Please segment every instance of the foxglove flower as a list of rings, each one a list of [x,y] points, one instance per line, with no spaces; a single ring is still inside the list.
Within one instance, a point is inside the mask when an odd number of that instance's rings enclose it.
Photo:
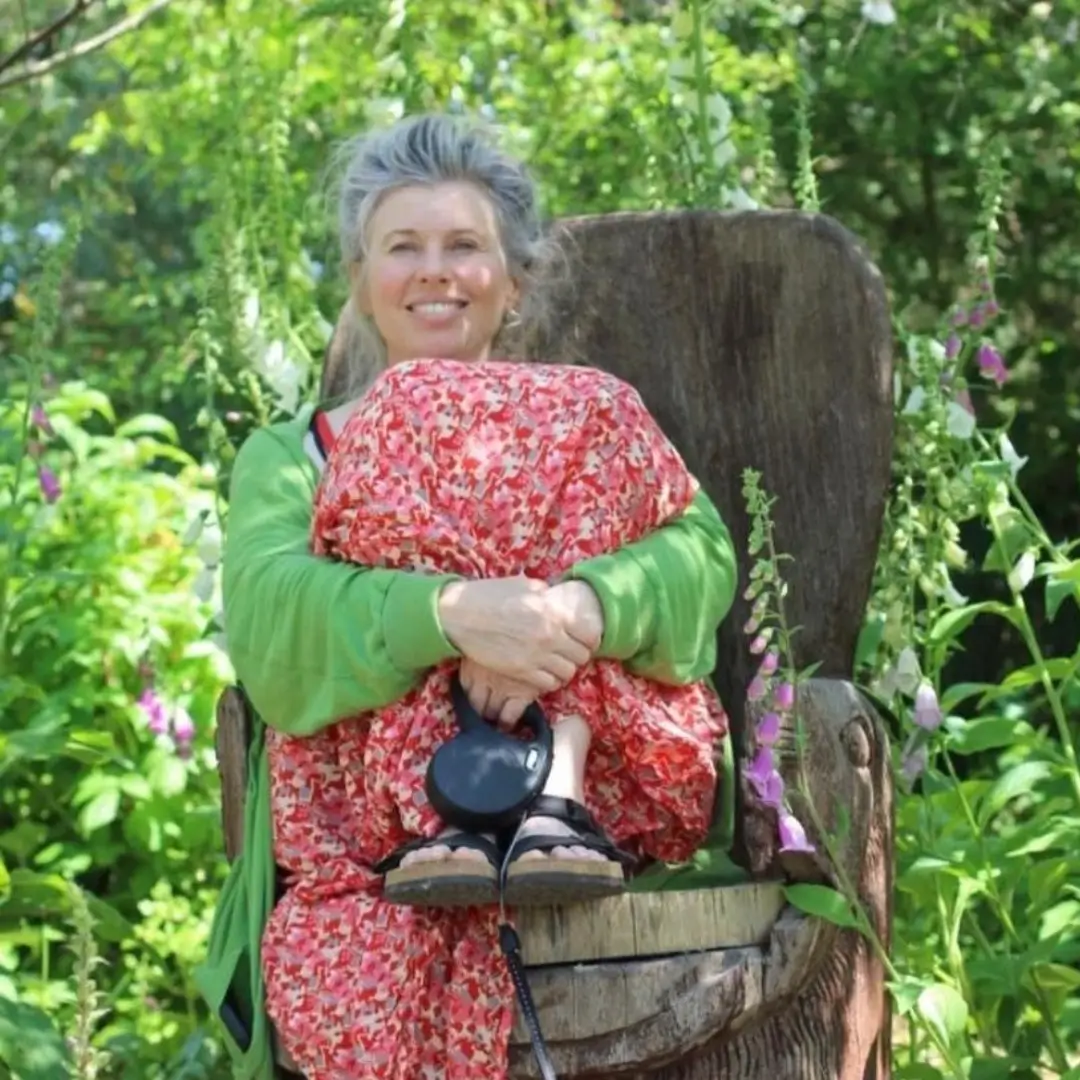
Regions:
[[[39,468],[39,483],[41,492],[46,502],[51,505],[57,502],[62,493],[61,485],[55,473],[47,466],[43,464]]]
[[[1008,380],[1008,372],[1003,359],[995,347],[987,342],[979,347],[977,354],[977,362],[981,374],[994,382],[1000,387]]]
[[[782,711],[789,711],[794,707],[795,697],[794,687],[791,683],[785,682],[777,686],[773,698],[776,708]]]
[[[165,707],[152,687],[147,687],[139,698],[138,705],[146,717],[148,729],[155,735],[167,735],[170,728],[169,719]]]
[[[929,732],[937,731],[942,722],[942,714],[937,695],[932,685],[927,682],[922,682],[916,693],[913,719],[917,726]]]
[[[791,853],[814,853],[816,849],[809,841],[802,825],[792,813],[782,813],[779,820],[779,832],[781,844],[780,852]]]

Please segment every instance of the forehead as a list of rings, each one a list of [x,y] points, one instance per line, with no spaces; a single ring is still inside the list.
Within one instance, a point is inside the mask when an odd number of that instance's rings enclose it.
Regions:
[[[370,231],[373,238],[399,231],[434,233],[468,230],[493,235],[497,234],[497,221],[494,207],[490,199],[476,186],[467,182],[445,182],[432,185],[418,185],[400,188],[388,193],[380,202],[371,219]]]

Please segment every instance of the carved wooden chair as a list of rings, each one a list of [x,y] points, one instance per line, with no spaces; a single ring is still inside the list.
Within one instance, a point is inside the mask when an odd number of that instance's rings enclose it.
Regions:
[[[883,942],[890,940],[892,872],[892,797],[888,743],[880,716],[849,680],[876,555],[890,469],[892,426],[891,334],[883,282],[852,236],[828,217],[789,213],[677,213],[605,216],[566,223],[577,265],[552,336],[536,355],[597,363],[633,383],[723,513],[741,552],[746,551],[747,519],[741,496],[742,469],[757,468],[772,495],[778,541],[797,561],[786,565],[797,665],[821,664],[797,702],[806,735],[802,762],[809,790]],[[560,1077],[629,1077],[665,1080],[880,1080],[890,1074],[889,1011],[880,962],[859,934],[802,915],[783,902],[782,881],[831,881],[835,871],[823,857],[780,853],[774,816],[739,779],[734,858],[749,871],[749,882],[720,888],[631,894],[590,905],[520,911],[517,923],[542,1026]],[[228,854],[233,858],[241,845],[247,720],[239,693],[227,691],[218,708],[218,742]],[[745,689],[756,665],[741,636],[749,605],[741,598],[721,630],[715,682],[731,717],[736,755],[742,756]],[[516,1080],[538,1076],[523,1023],[512,1035],[511,1076]],[[323,389],[334,392],[348,335],[341,335],[324,371]]]

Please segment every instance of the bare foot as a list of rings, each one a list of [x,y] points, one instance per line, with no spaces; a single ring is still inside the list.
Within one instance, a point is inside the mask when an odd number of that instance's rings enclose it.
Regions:
[[[433,844],[418,849],[409,853],[403,857],[400,864],[402,868],[412,865],[427,862],[454,861],[487,863],[488,859],[481,851],[471,848],[461,848],[453,850],[444,845]],[[441,832],[439,837],[448,837],[460,834],[462,830],[448,827]],[[486,839],[493,841],[493,837],[483,834]]]
[[[516,861],[534,861],[558,859],[605,862],[609,861],[601,852],[572,843],[565,846],[558,846],[548,851],[526,851]],[[581,838],[569,824],[554,818],[539,816],[528,819],[524,824],[518,834],[518,840],[537,835],[564,837],[571,841]]]

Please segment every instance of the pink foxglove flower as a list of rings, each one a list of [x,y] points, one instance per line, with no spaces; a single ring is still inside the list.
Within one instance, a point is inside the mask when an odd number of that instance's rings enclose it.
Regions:
[[[54,430],[44,409],[41,404],[35,404],[32,409],[31,416],[32,423],[45,437],[50,437],[54,435]]]
[[[774,651],[769,651],[763,658],[758,671],[759,676],[764,677],[768,677],[774,674],[778,668],[779,660],[778,654]]]
[[[775,766],[772,751],[767,747],[762,746],[747,766],[745,774],[759,796],[765,804],[779,809],[782,804],[783,794],[783,780]]]
[[[981,374],[994,382],[1000,387],[1004,385],[1008,378],[1008,371],[1001,355],[995,347],[987,342],[979,347],[977,354],[977,362]]]
[[[164,706],[157,694],[151,687],[147,687],[139,699],[138,704],[147,719],[147,727],[154,735],[163,735],[168,734],[170,726],[168,716]]]
[[[39,467],[39,484],[42,495],[48,504],[53,504],[58,501],[62,493],[61,485],[55,473],[47,466],[43,464]]]
[[[919,686],[915,696],[914,723],[919,727],[929,732],[936,731],[941,725],[943,718],[939,702],[933,686],[926,682],[922,682]]]
[[[747,690],[747,697],[749,701],[759,701],[767,694],[767,685],[764,680],[759,676],[755,676],[752,680]]]
[[[756,728],[755,733],[757,741],[761,746],[772,747],[779,737],[781,726],[780,716],[775,712],[767,712],[762,717]]]
[[[774,693],[774,703],[777,709],[781,711],[789,711],[794,707],[795,697],[794,687],[790,682],[785,682],[778,685]]]
[[[782,852],[793,853],[814,853],[816,849],[809,841],[802,825],[792,813],[782,813],[779,820],[779,832]]]
[[[928,751],[926,746],[922,745],[904,754],[901,763],[901,772],[909,789],[913,786],[916,780],[925,772],[928,762]]]
[[[173,737],[178,744],[189,744],[195,736],[195,725],[190,715],[185,709],[178,707],[175,712],[173,722]]]

